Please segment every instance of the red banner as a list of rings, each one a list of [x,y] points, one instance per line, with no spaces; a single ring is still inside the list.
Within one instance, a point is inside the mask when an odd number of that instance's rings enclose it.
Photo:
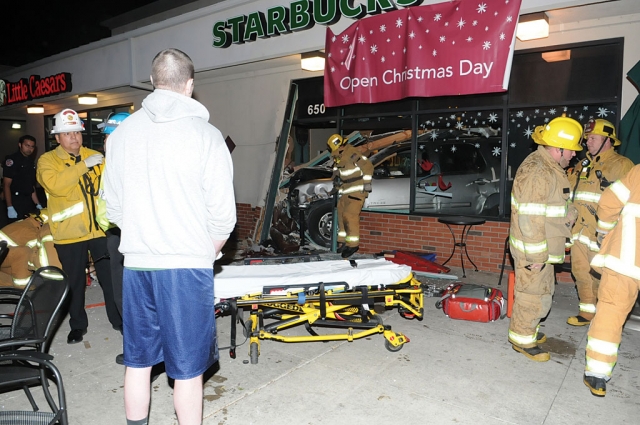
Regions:
[[[396,100],[407,97],[424,97],[473,94],[506,91],[508,84],[521,0],[459,0],[431,5],[411,7],[359,20],[340,34],[334,34],[328,27],[326,37],[324,82],[325,106],[330,107],[356,103],[375,103]]]

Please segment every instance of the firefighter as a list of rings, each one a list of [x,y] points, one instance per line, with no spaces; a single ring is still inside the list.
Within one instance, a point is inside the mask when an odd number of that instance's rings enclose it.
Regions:
[[[576,153],[581,150],[582,126],[572,118],[558,117],[543,126],[537,126],[531,137],[540,146],[522,162],[515,176],[511,197],[510,248],[514,260],[515,278],[515,297],[509,329],[508,338],[514,349],[534,361],[542,362],[550,360],[549,353],[537,345],[546,342],[546,336],[538,330],[540,321],[550,311],[554,289],[554,264],[564,263],[565,248],[571,241],[571,228],[578,213],[570,203],[570,186],[565,170]]]
[[[578,218],[573,230],[573,244],[571,248],[571,266],[579,297],[579,315],[568,317],[567,324],[574,326],[583,326],[589,324],[595,313],[599,282],[599,275],[591,270],[589,264],[599,249],[596,240],[596,211],[601,194],[610,184],[625,176],[628,171],[633,167],[633,162],[615,151],[613,146],[618,146],[622,143],[616,137],[615,128],[610,122],[603,119],[591,119],[585,127],[584,136],[588,152],[585,159],[577,165],[573,171],[569,173],[569,180],[571,184],[573,202],[578,211]]]
[[[338,241],[339,245],[337,252],[341,253],[342,258],[347,258],[354,254],[359,248],[360,237],[359,229],[360,213],[366,198],[371,190],[371,182],[373,171],[373,166],[366,156],[362,155],[357,149],[347,143],[346,139],[335,133],[328,139],[327,144],[334,163],[333,171],[334,187],[339,196],[337,208],[338,222]]]
[[[637,248],[637,242],[640,238],[640,229],[637,225],[640,213],[640,165],[635,165],[624,178],[614,183],[603,192],[597,210],[597,241],[603,244],[591,263],[592,267],[601,267],[602,276],[598,291],[598,298],[595,315],[591,321],[587,341],[584,381],[593,395],[603,397],[606,393],[606,382],[610,380],[613,369],[617,361],[617,356],[622,334],[622,328],[637,299],[640,286],[640,253]]]
[[[84,147],[82,143],[82,134],[85,126],[75,110],[64,109],[54,115],[52,133],[59,145],[56,149],[45,153],[39,158],[36,171],[37,180],[46,191],[51,229],[56,251],[70,282],[69,322],[71,330],[67,338],[67,344],[80,343],[87,332],[88,318],[85,309],[86,267],[91,253],[98,278],[103,291],[108,319],[115,330],[121,330],[122,320],[114,302],[106,235],[96,222],[97,199],[103,168],[103,156],[100,152]]]

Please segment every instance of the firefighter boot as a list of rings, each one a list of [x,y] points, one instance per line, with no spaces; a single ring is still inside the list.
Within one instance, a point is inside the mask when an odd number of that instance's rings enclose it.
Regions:
[[[536,341],[538,344],[542,344],[546,342],[547,340],[546,336],[544,333],[540,332],[537,333]]]
[[[341,257],[346,259],[347,258],[354,254],[359,248],[359,246],[351,247],[348,246],[342,251],[341,256]]]
[[[567,319],[567,323],[572,326],[586,326],[590,324],[592,320],[584,318],[580,315],[576,315],[578,316],[572,316]]]
[[[341,244],[340,242],[336,250],[337,253],[342,253],[346,247],[346,245],[343,241]]]
[[[528,358],[534,361],[541,362],[545,362],[551,359],[549,353],[536,346],[528,348],[523,348],[512,344],[513,349],[523,354]]]
[[[606,393],[606,382],[604,378],[597,377],[584,375],[583,381],[590,390],[593,395],[599,397],[604,397]]]

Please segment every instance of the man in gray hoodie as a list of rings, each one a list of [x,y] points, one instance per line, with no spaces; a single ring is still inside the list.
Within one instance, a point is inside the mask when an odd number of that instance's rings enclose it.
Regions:
[[[150,400],[150,374],[152,366],[164,361],[167,375],[175,380],[174,404],[180,425],[200,424],[202,420],[203,374],[218,358],[214,310],[213,264],[235,225],[236,217],[231,156],[220,132],[208,122],[209,114],[204,106],[192,98],[194,67],[190,57],[176,49],[162,50],[152,61],[151,81],[155,90],[142,103],[142,108],[125,121],[110,135],[104,190],[108,219],[122,230],[120,250],[124,256],[123,299],[125,384],[125,408],[128,424],[142,425],[147,423]]]

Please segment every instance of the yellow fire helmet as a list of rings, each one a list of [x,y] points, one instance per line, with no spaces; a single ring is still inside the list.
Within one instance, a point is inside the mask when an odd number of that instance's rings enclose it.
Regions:
[[[328,147],[331,153],[333,153],[341,147],[346,141],[345,139],[338,134],[334,134],[329,137],[329,138],[327,142]]]
[[[613,142],[613,146],[617,146],[621,145],[621,142],[616,136],[615,128],[612,123],[606,120],[602,119],[590,119],[585,126],[584,133],[584,138],[586,139],[592,134],[599,135],[610,138]]]
[[[546,125],[536,127],[532,135],[533,140],[538,144],[577,151],[581,151],[582,147],[580,143],[583,129],[579,122],[571,118],[565,117],[559,117],[552,120]]]

